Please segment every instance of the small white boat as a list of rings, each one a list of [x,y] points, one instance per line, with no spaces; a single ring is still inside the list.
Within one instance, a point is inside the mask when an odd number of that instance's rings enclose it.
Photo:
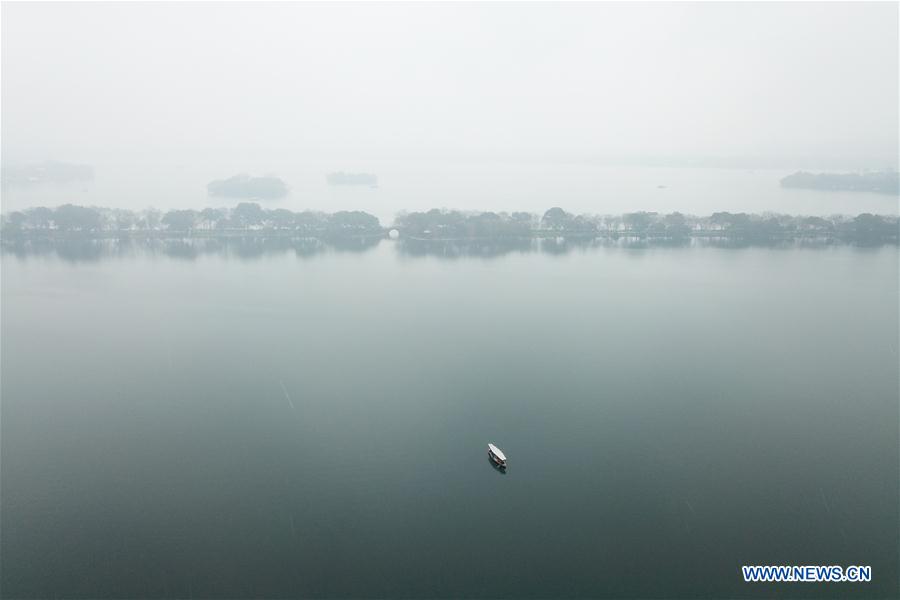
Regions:
[[[491,459],[498,467],[503,468],[507,468],[507,460],[504,454],[501,450],[491,443],[488,443],[488,454]]]

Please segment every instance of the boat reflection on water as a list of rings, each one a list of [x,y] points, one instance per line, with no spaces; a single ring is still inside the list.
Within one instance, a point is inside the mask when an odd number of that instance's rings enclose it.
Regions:
[[[491,457],[488,457],[488,461],[491,467],[497,472],[503,474],[507,474],[507,468],[499,466]]]

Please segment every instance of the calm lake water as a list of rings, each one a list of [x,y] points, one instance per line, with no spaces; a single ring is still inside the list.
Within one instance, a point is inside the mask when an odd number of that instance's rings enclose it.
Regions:
[[[738,248],[596,248],[451,259],[408,251],[388,240],[361,251],[231,243],[218,246],[89,243],[38,254],[4,252],[2,259],[2,494],[0,583],[4,597],[446,597],[892,597],[898,592],[898,248]],[[742,564],[872,565],[873,583],[744,585]],[[485,453],[491,440],[509,456],[509,472],[495,471]]]

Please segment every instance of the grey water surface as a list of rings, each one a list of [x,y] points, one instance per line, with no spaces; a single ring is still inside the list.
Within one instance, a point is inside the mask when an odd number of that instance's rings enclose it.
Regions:
[[[362,249],[232,248],[198,252],[191,241],[171,252],[148,243],[77,246],[37,253],[5,251],[2,258],[2,486],[0,490],[0,590],[9,598],[434,597],[890,597],[898,590],[898,259],[897,247],[595,248],[452,258],[403,252],[401,242],[385,240]],[[864,584],[744,584],[739,569],[744,564],[872,565],[873,582]],[[510,458],[506,474],[493,468],[485,451],[492,441]]]

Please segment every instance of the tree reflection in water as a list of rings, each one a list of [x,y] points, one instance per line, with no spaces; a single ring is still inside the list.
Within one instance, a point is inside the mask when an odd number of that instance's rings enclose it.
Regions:
[[[755,247],[782,248],[822,248],[848,243],[825,237],[810,237],[788,240],[754,239],[711,236],[675,239],[631,236],[599,237],[581,235],[534,237],[514,237],[491,239],[435,240],[400,236],[397,240],[378,236],[295,237],[282,235],[259,235],[255,236],[213,236],[170,238],[148,237],[94,239],[87,237],[56,238],[48,237],[10,237],[2,240],[2,252],[19,258],[55,257],[68,262],[91,262],[111,258],[131,257],[139,254],[163,256],[179,260],[192,261],[204,256],[216,256],[246,260],[253,260],[292,253],[299,258],[311,258],[328,253],[364,253],[383,244],[390,244],[399,255],[409,257],[433,257],[445,260],[470,258],[492,259],[512,254],[539,254],[562,256],[577,252],[589,252],[600,248],[637,250],[656,248],[695,248],[710,247],[728,249]],[[882,244],[866,244],[857,241],[854,246],[869,246]]]

